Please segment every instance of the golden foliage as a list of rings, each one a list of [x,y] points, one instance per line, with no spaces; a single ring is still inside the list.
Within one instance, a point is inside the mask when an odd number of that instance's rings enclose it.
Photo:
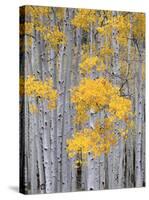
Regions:
[[[101,63],[99,58],[97,56],[94,56],[90,57],[86,57],[88,58],[84,59],[82,63],[80,63],[80,69],[82,74],[86,74],[91,72],[94,67],[97,71],[101,72],[99,71],[103,71],[105,70],[105,66],[103,62]]]
[[[54,89],[53,88],[53,83],[51,79],[48,79],[44,81],[41,81],[35,78],[37,77],[31,75],[26,79],[25,80],[25,95],[32,97],[38,97],[44,100],[47,100],[48,102],[48,109],[54,109],[56,106],[57,95],[57,91]]]
[[[82,62],[79,64],[80,68],[81,74],[86,75],[90,74],[92,71],[92,69],[94,69],[98,72],[102,72],[105,71],[106,67],[106,64],[105,64],[112,54],[113,56],[113,49],[111,48],[106,44],[97,51],[97,50],[94,44],[92,47],[92,57],[90,54],[90,49],[89,45],[84,45],[82,46],[82,50],[81,54]]]
[[[103,78],[99,78],[95,80],[93,80],[89,78],[85,78],[79,83],[81,84],[73,89],[72,88],[71,99],[74,104],[75,105],[77,114],[76,115],[76,123],[81,123],[85,122],[87,117],[86,116],[88,111],[91,109],[97,112],[104,108],[105,107],[109,107],[111,102],[113,102],[114,101],[117,105],[116,98],[120,95],[119,91],[119,87],[118,89],[117,87],[112,85],[109,81]]]
[[[35,28],[35,30],[39,31],[43,39],[49,43],[50,43],[50,46],[55,49],[58,47],[56,46],[66,43],[66,38],[64,33],[60,31],[59,30],[58,26],[54,26],[51,30],[48,26],[47,28],[44,24],[38,22]]]
[[[80,83],[80,85],[71,90],[71,100],[74,105],[76,110],[75,123],[83,126],[89,120],[90,116],[91,109],[93,113],[105,112],[107,116],[103,118],[102,121],[98,120],[93,128],[85,128],[74,134],[74,136],[67,141],[67,149],[69,157],[73,157],[77,155],[77,154],[81,152],[82,156],[86,157],[89,152],[95,157],[99,156],[103,153],[108,153],[111,147],[117,143],[118,137],[117,133],[120,133],[120,136],[126,139],[128,134],[127,129],[128,125],[130,125],[132,114],[131,110],[132,108],[131,101],[128,99],[120,96],[119,88],[114,85],[104,78],[100,78],[93,80],[89,78],[84,78]],[[117,123],[121,124],[122,123],[124,127],[120,129]]]
[[[118,96],[114,96],[114,98],[110,101],[109,106],[109,111],[115,115],[116,115],[117,118],[121,120],[127,119],[128,118],[128,114],[132,113],[131,112],[131,101],[128,99]]]
[[[31,103],[29,105],[29,111],[32,113],[37,113],[38,111],[38,109],[36,105]]]
[[[131,25],[130,24],[129,17],[127,16],[119,15],[117,16],[111,16],[106,22],[103,26],[99,26],[97,29],[97,30],[100,34],[102,36],[106,36],[110,37],[112,36],[112,32],[115,31],[115,36],[114,36],[121,45],[127,45],[128,41],[128,37],[130,32]]]
[[[50,8],[46,7],[36,6],[25,6],[25,14],[32,17],[32,18],[36,19],[38,17],[44,16],[48,16],[50,13]]]
[[[33,37],[35,37],[34,32],[35,30],[39,32],[43,40],[44,40],[49,43],[51,48],[57,49],[57,46],[65,43],[66,42],[66,38],[64,33],[63,32],[59,30],[58,26],[56,24],[55,26],[50,28],[49,23],[47,27],[47,23],[42,21],[42,16],[47,17],[49,17],[50,12],[51,12],[49,8],[47,7],[30,6],[26,6],[26,15],[27,15],[31,17],[29,21],[24,23],[20,25],[20,35],[21,35],[25,34],[27,37],[27,43],[29,47],[33,44],[32,43]],[[62,9],[59,9],[58,15],[63,15]]]
[[[145,19],[145,14],[141,13],[135,13],[133,16],[133,20],[132,18],[133,24],[132,22],[133,26],[132,27],[133,35],[140,40],[144,40],[145,36],[145,24],[146,26]]]
[[[73,21],[71,21],[74,26],[78,28],[81,28],[86,31],[90,31],[89,30],[91,24],[96,22],[96,11],[92,10],[82,9],[78,9],[78,11],[75,16],[72,20]]]
[[[82,154],[82,158],[84,161],[87,157],[89,152],[90,153],[94,156],[94,158],[98,157],[103,153],[109,153],[111,147],[117,143],[117,137],[112,131],[111,133],[110,126],[105,132],[105,129],[98,124],[97,122],[94,129],[88,128],[86,128],[79,132],[76,132],[73,137],[67,140],[67,148],[68,154],[70,158],[77,156],[78,152]]]

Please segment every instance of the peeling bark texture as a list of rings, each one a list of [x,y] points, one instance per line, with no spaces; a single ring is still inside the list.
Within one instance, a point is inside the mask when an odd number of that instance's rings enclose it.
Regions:
[[[145,81],[145,37],[143,33],[143,14],[139,13],[122,12],[114,11],[100,11],[95,10],[95,15],[89,10],[86,16],[86,10],[82,9],[82,16],[79,15],[80,10],[72,8],[54,8],[31,6],[20,7],[20,76],[24,81],[30,76],[36,76],[36,82],[40,81],[42,86],[49,78],[53,84],[52,89],[57,92],[56,105],[54,108],[48,108],[48,103],[52,106],[52,91],[49,99],[45,98],[46,94],[36,95],[35,88],[31,95],[27,95],[25,86],[20,84],[23,95],[20,92],[20,192],[26,194],[37,194],[61,192],[81,191],[141,187],[145,186]],[[119,88],[120,96],[130,100],[132,104],[132,117],[134,125],[127,128],[128,134],[126,138],[122,137],[121,132],[117,129],[124,129],[127,125],[129,118],[117,123],[112,131],[118,138],[116,144],[110,147],[109,152],[103,151],[100,156],[94,156],[92,152],[92,147],[88,150],[86,156],[83,157],[82,149],[78,150],[74,156],[69,156],[67,139],[74,138],[76,132],[87,129],[94,130],[96,122],[100,122],[103,129],[106,125],[105,120],[110,116],[109,105],[95,109],[96,105],[91,107],[88,106],[86,114],[90,117],[83,123],[74,121],[77,111],[76,106],[71,97],[73,89],[78,86],[82,80],[87,79],[95,80],[100,78],[105,78],[113,85]],[[124,17],[125,21],[111,26],[106,29],[113,20],[117,19],[122,20]],[[80,64],[84,62],[88,57],[88,62],[85,67],[90,70],[86,72],[83,71]],[[94,67],[90,61],[93,58],[99,61]],[[103,133],[106,135],[107,131],[105,128]],[[35,110],[31,111],[32,104]],[[126,22],[129,24],[125,30]],[[99,70],[101,66],[106,69]],[[39,90],[44,90],[40,85]],[[122,32],[127,34],[121,36]]]

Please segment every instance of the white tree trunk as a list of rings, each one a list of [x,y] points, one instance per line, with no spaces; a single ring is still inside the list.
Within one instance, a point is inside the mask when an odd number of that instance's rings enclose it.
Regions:
[[[139,58],[138,72],[137,81],[136,89],[137,87],[137,109],[136,113],[137,119],[136,123],[137,131],[136,139],[135,150],[136,153],[135,158],[135,171],[136,187],[141,187],[142,185],[142,167],[141,169],[142,163],[142,155],[141,157],[142,151],[142,144],[141,146],[142,138],[142,118],[143,104],[142,99],[143,101],[142,94],[142,70],[141,55]]]
[[[62,131],[63,129],[62,142],[62,192],[66,192],[70,190],[70,185],[69,180],[71,176],[70,163],[69,159],[68,161],[68,156],[66,150],[66,141],[69,136],[71,130],[71,126],[70,115],[71,115],[70,110],[70,91],[69,91],[71,84],[71,78],[70,80],[71,75],[72,57],[72,47],[73,43],[72,39],[72,28],[70,22],[72,18],[73,10],[74,9],[67,9],[66,11],[67,15],[66,22],[66,31],[67,41],[66,50],[65,61],[64,61],[66,66],[65,71],[64,93],[64,105],[63,107],[64,111],[63,126]]]

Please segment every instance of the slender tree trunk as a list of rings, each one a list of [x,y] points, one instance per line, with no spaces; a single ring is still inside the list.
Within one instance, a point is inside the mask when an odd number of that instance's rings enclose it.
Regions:
[[[129,135],[127,140],[125,144],[125,151],[123,163],[124,163],[123,170],[123,179],[124,185],[121,186],[126,187],[134,187],[134,155],[133,151],[134,149],[134,133],[133,135],[131,128],[129,131]],[[130,73],[131,65],[131,48],[132,44],[131,44],[132,32],[132,15],[129,16],[130,26],[130,32],[128,38],[128,61],[127,74]],[[128,84],[126,86],[126,94],[129,94],[128,86],[129,88],[129,81]],[[134,102],[133,98],[132,97],[132,102]]]
[[[64,103],[63,99],[64,93],[64,56],[65,52],[64,49],[64,45],[62,45],[60,50],[59,67],[59,73],[58,90],[58,94],[59,94],[57,106],[57,163],[57,192],[60,192],[61,190],[61,186],[62,182],[61,178],[62,162],[62,140],[63,130],[62,128],[63,124],[64,112],[63,107]]]
[[[62,192],[66,192],[70,190],[70,184],[68,184],[69,180],[71,176],[70,166],[70,162],[68,159],[67,153],[66,150],[66,141],[69,135],[69,131],[71,130],[70,115],[70,91],[69,91],[71,83],[71,78],[70,80],[71,75],[72,57],[72,47],[73,43],[72,33],[72,27],[70,23],[71,19],[72,19],[73,9],[67,9],[66,12],[67,13],[66,18],[66,32],[67,40],[65,60],[65,66],[66,64],[65,73],[64,92],[64,111],[63,126],[62,131],[63,129],[62,144]]]
[[[93,154],[92,156],[91,152],[89,152],[88,157],[88,162],[87,177],[87,190],[94,190],[94,177],[95,179],[94,174],[94,163]],[[92,56],[93,50],[92,51],[93,41],[93,26],[91,23],[90,28],[89,36],[90,40],[90,56]],[[90,112],[90,119],[89,124],[90,128],[94,128],[93,122],[93,118],[94,112],[93,114],[91,110]],[[90,76],[93,77],[93,74]]]
[[[135,175],[136,187],[141,187],[142,185],[142,167],[141,169],[142,161],[142,154],[141,156],[142,151],[142,147],[141,143],[142,137],[142,117],[143,107],[142,84],[142,65],[141,60],[142,58],[140,54],[139,57],[139,63],[138,67],[137,82],[136,89],[137,87],[137,111],[136,115],[137,117],[136,121],[137,133],[136,137],[135,152],[136,152],[135,159]]]
[[[56,157],[57,145],[56,138],[57,140],[57,109],[55,109],[51,111],[51,129],[50,133],[51,151],[51,192],[55,192],[57,187],[56,185],[57,169],[57,161]],[[56,57],[55,59],[56,54],[55,50],[51,47],[50,52],[50,57],[51,61],[50,64],[50,69],[53,81],[54,87],[56,90],[57,86],[57,80],[56,71],[57,73],[56,64]],[[55,8],[53,8],[53,11],[51,15],[51,18],[50,27],[52,31],[54,27],[56,22],[55,13]]]
[[[122,144],[121,141],[118,141],[118,143],[113,149],[111,153],[112,155],[109,154],[110,158],[111,156],[110,160],[111,162],[107,165],[109,165],[109,177],[111,184],[112,188],[119,188],[119,168],[121,163],[122,165],[122,162],[120,162],[120,157],[122,156],[123,158],[123,152],[121,148],[120,148]],[[117,35],[117,30],[113,29],[112,34],[112,47],[114,51],[113,62],[113,64],[112,73],[117,76],[118,75],[120,74],[119,63],[119,45],[116,37]],[[115,78],[113,82],[114,84],[119,85],[119,79],[117,78]],[[115,17],[117,14],[117,12],[115,11],[112,12],[113,17]],[[120,151],[121,149],[121,153]],[[112,164],[111,163],[112,161]],[[112,169],[111,167],[112,166]]]

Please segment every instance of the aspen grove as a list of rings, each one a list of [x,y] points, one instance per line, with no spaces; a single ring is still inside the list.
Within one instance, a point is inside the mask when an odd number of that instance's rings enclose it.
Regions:
[[[145,186],[145,13],[139,13],[84,9],[29,6],[20,7],[20,192],[27,194],[79,191],[122,188],[139,187]]]

